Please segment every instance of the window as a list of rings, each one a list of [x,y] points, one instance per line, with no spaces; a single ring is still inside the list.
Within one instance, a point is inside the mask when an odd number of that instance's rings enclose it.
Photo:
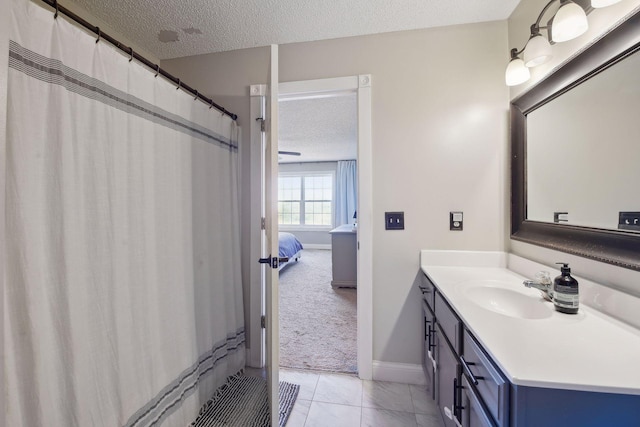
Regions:
[[[332,173],[298,173],[296,174],[281,174],[278,178],[278,219],[280,225],[291,226],[331,227],[333,220],[333,182],[334,178]]]

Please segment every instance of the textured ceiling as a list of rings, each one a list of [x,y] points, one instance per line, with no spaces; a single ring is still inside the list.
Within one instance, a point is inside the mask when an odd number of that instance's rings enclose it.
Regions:
[[[327,0],[319,1],[295,0],[72,0],[140,46],[160,58],[165,59],[275,44],[291,43],[467,23],[507,19],[520,0]]]
[[[357,151],[357,106],[355,93],[329,97],[295,100],[280,100],[279,105],[279,150],[301,152],[300,156],[280,155],[280,163],[319,161],[330,161],[356,159]]]

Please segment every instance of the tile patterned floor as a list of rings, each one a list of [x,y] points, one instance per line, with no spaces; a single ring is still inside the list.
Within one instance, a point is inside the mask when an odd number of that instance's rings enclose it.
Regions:
[[[353,375],[294,370],[280,368],[280,380],[301,385],[297,400],[286,427],[327,427],[439,427],[443,426],[437,407],[420,386],[397,383],[361,380]]]

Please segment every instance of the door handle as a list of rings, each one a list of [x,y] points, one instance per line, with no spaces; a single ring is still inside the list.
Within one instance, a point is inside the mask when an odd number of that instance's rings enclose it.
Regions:
[[[472,373],[470,366],[474,366],[474,363],[468,362],[465,360],[463,356],[460,356],[460,360],[464,371],[470,381],[471,382],[475,385],[479,385],[479,380],[483,380],[486,379],[482,376],[477,376]]]
[[[269,256],[265,258],[259,258],[258,262],[261,264],[269,264],[273,269],[277,269],[278,268],[280,264],[285,263],[289,261],[289,257],[273,257]]]

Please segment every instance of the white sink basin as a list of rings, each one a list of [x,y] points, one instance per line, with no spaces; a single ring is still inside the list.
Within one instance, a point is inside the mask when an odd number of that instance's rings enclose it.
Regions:
[[[475,284],[468,284],[462,291],[466,298],[475,304],[483,308],[506,316],[523,319],[543,319],[551,317],[553,313],[553,306],[547,302],[536,292],[530,295],[505,287],[500,286],[503,282],[491,281],[482,281]]]

